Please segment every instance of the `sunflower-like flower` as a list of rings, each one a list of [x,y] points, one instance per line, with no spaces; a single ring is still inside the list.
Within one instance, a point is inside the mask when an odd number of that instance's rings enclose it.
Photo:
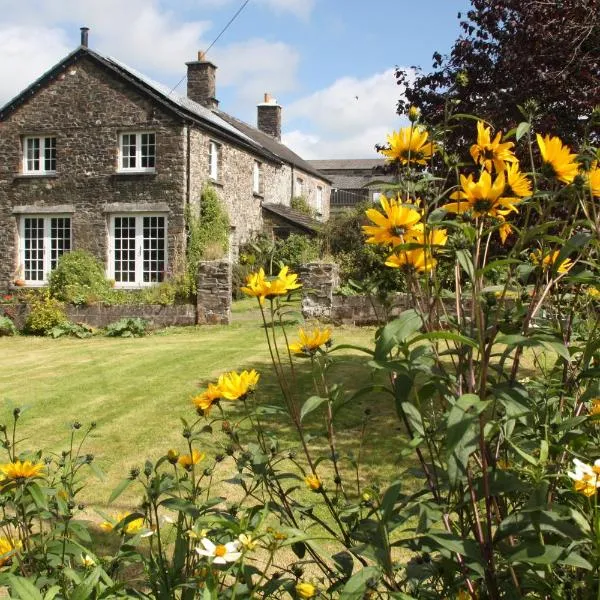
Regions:
[[[588,287],[586,291],[587,294],[591,299],[596,300],[600,300],[600,291],[598,288],[594,287]]]
[[[404,243],[406,234],[421,220],[421,213],[413,208],[402,205],[398,199],[388,199],[382,195],[380,202],[382,208],[384,212],[383,215],[378,209],[370,209],[366,210],[365,214],[375,225],[366,225],[362,227],[363,233],[369,236],[365,242],[372,244],[389,245],[395,246]]]
[[[514,146],[512,142],[501,143],[502,134],[499,130],[492,142],[491,138],[491,127],[485,127],[483,121],[477,121],[477,143],[472,145],[470,149],[470,153],[475,163],[482,165],[484,169],[491,173],[493,166],[498,174],[506,169],[506,163],[516,163],[517,159],[511,151]]]
[[[123,520],[130,516],[131,513],[119,513],[110,521],[105,521],[99,526],[103,530],[109,532],[113,531]],[[141,518],[134,519],[128,522],[123,529],[124,533],[128,535],[135,535],[143,529],[144,523],[144,519],[140,517]]]
[[[493,182],[491,176],[487,171],[483,171],[478,181],[474,181],[473,176],[460,176],[462,189],[453,193],[449,198],[459,201],[447,204],[442,207],[445,211],[461,214],[471,210],[474,217],[490,216],[494,217],[505,216],[511,211],[519,212],[515,205],[520,202],[520,198],[512,198],[504,197],[506,179],[504,173],[500,173]]]
[[[534,252],[530,253],[530,259],[534,265],[539,266],[544,270],[552,269],[558,258],[560,251],[552,251],[542,256],[541,250],[537,249]],[[566,258],[561,261],[556,270],[559,273],[566,273],[571,269],[574,263],[570,259]]]
[[[316,596],[317,588],[313,584],[309,582],[302,581],[296,584],[295,589],[296,595],[300,598],[304,600],[308,600]]]
[[[306,354],[310,355],[314,354],[324,345],[329,343],[331,339],[331,331],[329,328],[323,329],[317,327],[307,331],[303,327],[298,330],[299,341],[293,343],[288,346],[290,351],[294,354]]]
[[[218,387],[221,391],[222,397],[228,400],[235,400],[243,398],[254,389],[257,384],[260,377],[261,376],[253,369],[249,371],[245,370],[240,373],[233,371],[220,375],[218,381]]]
[[[567,475],[574,480],[574,489],[588,497],[592,497],[600,486],[600,459],[596,460],[593,466],[587,464],[577,459],[572,459],[575,466],[574,472],[568,472]]]
[[[428,140],[428,132],[419,126],[408,126],[390,134],[387,137],[389,148],[380,150],[380,153],[384,154],[389,161],[398,161],[402,164],[409,164],[413,163],[421,165],[425,165],[436,150],[434,143]]]
[[[318,491],[322,488],[322,484],[321,480],[317,476],[313,474],[308,474],[310,475],[305,476],[305,482],[308,488],[313,491]]]
[[[242,533],[238,537],[239,542],[245,550],[251,551],[255,549],[258,544],[258,542],[253,538],[251,534]]]
[[[572,183],[579,170],[579,165],[576,161],[577,154],[571,153],[570,148],[562,143],[560,138],[547,135],[543,138],[540,134],[536,134],[537,141],[541,154],[544,165],[553,177],[567,184]]]
[[[178,463],[187,470],[191,469],[192,465],[195,465],[202,461],[206,457],[205,453],[201,452],[196,449],[193,449],[191,454],[181,455],[178,460]]]
[[[532,187],[530,179],[523,173],[520,170],[518,162],[515,162],[506,166],[506,185],[503,195],[507,197],[515,196],[520,198],[531,197]]]
[[[5,537],[0,537],[0,567],[6,564],[10,561],[13,554],[19,550],[22,546],[21,542],[16,539]]]
[[[34,463],[28,460],[22,462],[19,460],[6,464],[0,465],[0,470],[8,480],[19,480],[36,478],[40,476],[44,468],[43,463]]]
[[[270,299],[283,295],[287,295],[293,290],[300,288],[301,284],[297,280],[297,274],[289,273],[289,266],[283,266],[276,278],[267,278],[262,267],[258,272],[249,274],[246,281],[246,285],[240,289],[247,295],[253,297],[257,297],[262,306],[265,298]]]
[[[419,223],[409,232],[408,232],[405,239],[406,243],[420,244],[430,249],[446,245],[448,237],[447,230],[428,226],[423,223]]]
[[[593,416],[600,416],[600,397],[595,397],[597,398],[592,399],[588,410],[589,414]]]
[[[591,166],[589,171],[587,174],[587,179],[592,195],[596,197],[600,198],[600,167],[597,162],[593,162]]]
[[[237,541],[229,542],[225,544],[215,544],[207,538],[203,538],[200,543],[201,543],[202,547],[197,547],[196,551],[198,555],[208,557],[214,559],[211,561],[215,564],[224,564],[238,560],[241,556],[241,552],[239,552],[239,542]]]
[[[503,243],[503,246],[510,235],[511,235],[513,230],[512,229],[511,225],[504,220],[502,220],[502,224],[500,225],[498,230],[502,245]]]
[[[423,248],[417,248],[409,250],[399,250],[388,257],[385,262],[385,265],[394,268],[403,268],[407,270],[412,270],[421,273],[426,273],[431,271],[435,268],[437,261],[427,249]]]
[[[192,401],[197,408],[207,413],[209,412],[213,404],[222,397],[222,392],[219,386],[212,383],[209,383],[206,390],[200,394],[194,397]]]

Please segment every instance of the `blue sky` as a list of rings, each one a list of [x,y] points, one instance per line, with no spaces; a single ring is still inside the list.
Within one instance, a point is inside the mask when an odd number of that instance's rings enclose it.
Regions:
[[[251,0],[207,55],[217,64],[217,94],[222,109],[254,125],[256,106],[265,91],[273,94],[283,106],[284,141],[306,158],[374,157],[374,144],[385,141],[385,133],[402,124],[394,109],[400,92],[393,76],[395,66],[419,65],[429,70],[433,51],[447,52],[459,33],[457,13],[468,9],[468,0],[425,0],[421,2],[393,0]],[[185,73],[184,62],[195,58],[197,51],[207,47],[242,4],[242,0],[23,0],[0,0],[0,105],[5,102],[79,44],[79,25],[90,26],[90,47],[121,60],[160,81],[174,86]],[[185,94],[185,81],[176,91]]]

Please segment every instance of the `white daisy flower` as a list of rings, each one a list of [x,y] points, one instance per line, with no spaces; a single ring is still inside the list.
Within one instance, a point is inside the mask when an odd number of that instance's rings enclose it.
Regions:
[[[197,546],[196,551],[200,556],[213,557],[213,564],[224,564],[238,560],[241,556],[241,552],[238,551],[239,545],[238,541],[229,542],[224,545],[216,545],[207,538],[203,538],[200,542],[203,548]]]

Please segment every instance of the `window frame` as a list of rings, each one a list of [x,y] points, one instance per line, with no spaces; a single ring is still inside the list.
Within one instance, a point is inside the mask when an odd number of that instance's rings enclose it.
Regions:
[[[264,194],[264,182],[263,163],[255,159],[253,162],[253,173],[252,171],[253,182],[252,186],[253,194],[261,196]]]
[[[22,174],[32,176],[55,175],[56,171],[57,158],[56,154],[57,146],[57,140],[56,135],[30,135],[22,137]],[[29,142],[38,141],[38,157],[29,158]],[[28,167],[30,161],[38,161],[39,165],[38,169]],[[54,162],[54,168],[46,169],[46,161]],[[47,151],[50,151],[50,157],[45,156]],[[51,142],[51,146],[47,147],[47,142]]]
[[[297,197],[303,197],[304,195],[304,179],[298,176],[297,175],[295,181],[294,196]]]
[[[107,277],[115,282],[115,289],[138,289],[152,286],[165,281],[168,268],[168,213],[164,212],[117,212],[108,214],[108,243],[107,252],[108,256],[107,269]],[[146,239],[151,240],[156,238],[144,238],[144,218],[160,217],[164,219],[163,232],[163,251],[164,255],[161,276],[156,280],[144,281],[144,253],[145,249],[144,244]],[[117,271],[115,267],[116,260],[115,233],[116,218],[127,218],[135,220],[135,236],[131,238],[118,238],[121,239],[134,239],[134,281],[116,281]],[[150,275],[156,271],[149,270]]]
[[[18,246],[19,264],[19,278],[23,280],[28,287],[38,287],[47,285],[50,273],[53,269],[53,261],[55,264],[62,255],[72,250],[73,233],[72,224],[72,213],[63,213],[49,214],[23,214],[19,216],[18,230],[19,240]],[[27,239],[26,234],[26,220],[32,220],[40,218],[43,222],[43,234],[41,238],[35,238],[42,240],[42,279],[28,279],[26,266],[27,260],[33,260],[32,258],[27,259],[25,254],[29,249],[25,247]],[[56,237],[52,238],[53,225],[52,221],[56,219],[69,219],[68,228],[69,233],[68,240],[68,249],[62,248],[55,258],[53,256],[53,241],[60,239]],[[64,236],[62,239],[64,244]]]
[[[124,173],[156,173],[157,150],[156,139],[156,132],[152,131],[124,131],[119,133],[118,146],[118,161],[117,172]],[[134,159],[135,166],[123,166],[124,158]],[[133,136],[134,140],[134,144],[129,143],[125,145],[124,142],[126,136]],[[144,160],[152,159],[153,165],[145,167],[141,166]],[[148,141],[144,144],[143,140],[144,135],[149,136],[153,136],[153,144]],[[124,148],[134,148],[134,153],[125,155]],[[153,154],[144,154],[143,149],[153,147]],[[126,141],[130,142],[130,138]]]
[[[316,188],[315,205],[316,203],[316,211],[319,216],[323,215],[323,198],[324,190],[322,186],[318,185]]]
[[[218,182],[219,180],[221,168],[221,144],[214,140],[209,140],[208,153],[208,170],[209,178],[213,181]]]

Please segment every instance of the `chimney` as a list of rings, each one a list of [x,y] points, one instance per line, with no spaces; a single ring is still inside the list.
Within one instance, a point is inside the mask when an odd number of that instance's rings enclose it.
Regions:
[[[216,71],[217,67],[211,62],[206,60],[204,52],[198,52],[198,60],[186,63],[187,67],[187,97],[209,109],[214,109],[218,108],[218,101],[215,97],[216,89]]]
[[[273,137],[280,142],[281,139],[281,121],[282,123],[281,113],[282,107],[278,104],[276,99],[272,97],[269,93],[264,93],[264,102],[257,105],[257,126],[259,130]]]
[[[81,36],[81,40],[80,45],[87,48],[88,46],[88,36],[89,28],[87,27],[82,27],[80,28]]]

